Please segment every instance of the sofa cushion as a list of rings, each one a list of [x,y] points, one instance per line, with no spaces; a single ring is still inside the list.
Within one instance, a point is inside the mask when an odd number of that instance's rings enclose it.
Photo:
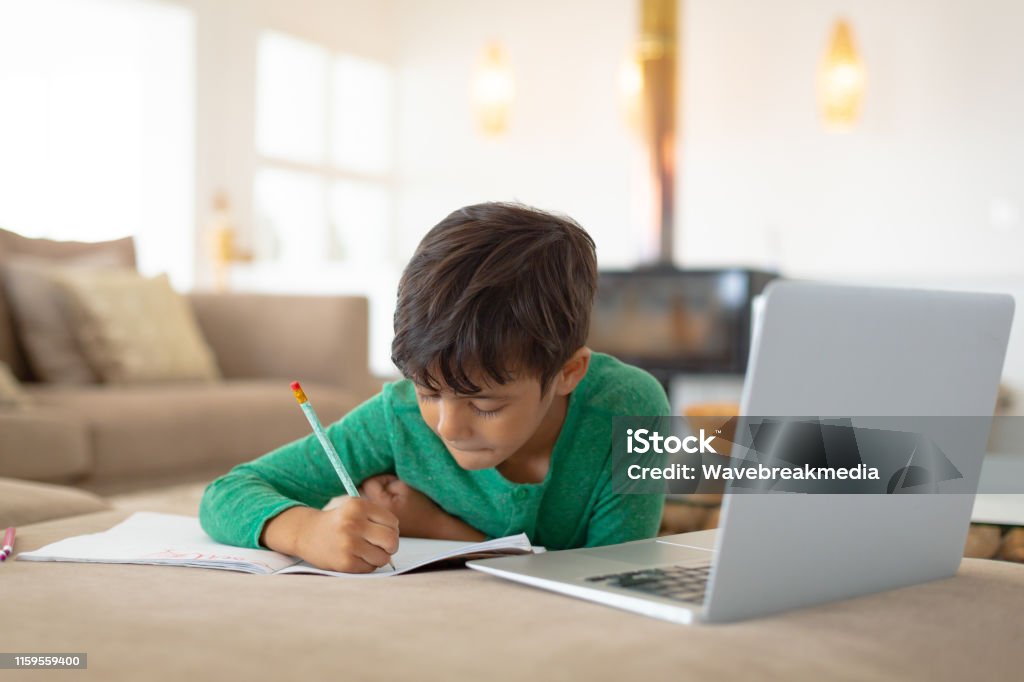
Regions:
[[[95,463],[90,480],[101,478],[112,480],[157,476],[177,471],[223,469],[254,458],[309,432],[309,427],[286,382],[271,380],[237,381],[203,384],[166,384],[138,386],[38,386],[27,389],[35,403],[72,413],[89,423]],[[325,424],[335,421],[360,402],[357,396],[333,387],[308,384],[307,391]]]
[[[84,491],[56,485],[5,478],[0,478],[0,528],[22,525],[110,509],[110,505],[100,497]]]
[[[96,383],[98,379],[79,347],[74,335],[72,322],[68,313],[65,295],[59,284],[60,273],[64,267],[28,259],[9,258],[4,265],[3,282],[20,341],[35,377],[43,381],[58,383]]]
[[[26,238],[16,233],[0,229],[0,269],[6,258],[14,256],[26,256],[49,261],[61,261],[89,256],[107,255],[120,266],[134,268],[136,264],[134,240],[130,237],[116,240],[95,243]],[[0,286],[0,361],[7,363],[19,379],[31,379],[33,376],[17,338],[13,321],[3,286]]]
[[[87,423],[78,415],[54,408],[34,405],[21,409],[0,411],[0,476],[41,481],[68,482],[81,478],[91,469],[92,461]],[[32,395],[30,385],[25,387],[26,394]]]
[[[145,511],[198,516],[200,503],[206,488],[213,477],[196,482],[148,488],[131,492],[104,495],[104,499],[114,508],[121,510]]]
[[[1024,566],[987,560],[965,559],[956,577],[741,623],[703,627],[682,627],[504,580],[467,569],[435,570],[378,580],[339,579],[312,575],[254,576],[228,571],[175,567],[16,561],[0,568],[5,615],[4,648],[10,651],[87,651],[89,674],[103,680],[257,679],[422,680],[482,679],[491,682],[553,679],[599,681],[700,679],[709,682],[743,680],[1020,680],[1022,666],[1020,613],[1024,612]],[[122,509],[19,527],[15,555],[67,537],[107,530],[132,513]]]
[[[63,270],[58,281],[67,295],[75,337],[89,363],[106,383],[129,384],[163,381],[208,381],[221,378],[211,350],[203,338],[187,300],[172,289],[166,274],[148,279],[129,269],[82,271]]]

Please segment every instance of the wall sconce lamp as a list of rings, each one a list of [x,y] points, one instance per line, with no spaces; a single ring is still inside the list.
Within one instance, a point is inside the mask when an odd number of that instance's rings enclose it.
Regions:
[[[866,75],[864,64],[857,51],[849,24],[841,18],[834,25],[828,47],[819,65],[818,74],[818,98],[819,108],[825,128],[834,131],[847,131],[853,128],[859,120],[865,91]]]
[[[508,126],[509,115],[515,92],[513,73],[504,49],[499,42],[492,42],[485,49],[476,67],[472,87],[472,100],[478,123],[485,134],[492,136],[497,136],[505,132]]]

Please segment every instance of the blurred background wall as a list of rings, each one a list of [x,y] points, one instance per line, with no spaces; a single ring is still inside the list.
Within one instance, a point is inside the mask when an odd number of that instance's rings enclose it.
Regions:
[[[498,2],[494,0],[38,0],[31,3],[0,0],[0,226],[34,236],[86,239],[137,234],[144,270],[171,272],[179,288],[223,286],[244,290],[368,293],[373,304],[373,367],[387,373],[394,283],[421,235],[451,210],[476,201],[514,199],[571,214],[595,236],[602,268],[625,268],[640,263],[646,232],[639,136],[629,122],[624,68],[637,41],[637,0]],[[1010,0],[807,1],[686,0],[680,3],[676,264],[683,266],[741,265],[781,270],[784,275],[886,284],[1024,292],[1024,89],[1021,85],[1024,46],[1014,33],[1024,22],[1024,4]],[[838,17],[849,20],[867,73],[863,112],[855,128],[842,134],[824,129],[815,104],[815,72]],[[514,89],[503,134],[485,135],[477,123],[470,98],[482,56],[494,40],[502,46]],[[1024,388],[1024,333],[1017,322],[1006,365],[1007,382]],[[233,261],[218,271],[212,234],[231,226]]]

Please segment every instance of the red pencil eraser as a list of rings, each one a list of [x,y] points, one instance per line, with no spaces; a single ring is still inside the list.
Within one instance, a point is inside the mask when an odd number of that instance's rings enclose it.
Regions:
[[[295,391],[300,390],[301,390],[300,382],[296,381],[293,381],[290,385],[291,390]]]

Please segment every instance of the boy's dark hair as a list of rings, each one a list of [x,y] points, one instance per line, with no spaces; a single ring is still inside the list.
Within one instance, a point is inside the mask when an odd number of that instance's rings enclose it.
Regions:
[[[574,220],[515,203],[485,203],[459,208],[431,229],[421,242],[404,271],[398,289],[391,358],[403,375],[435,391],[442,383],[457,393],[471,395],[482,389],[468,375],[477,371],[499,385],[524,376],[538,376],[543,392],[567,360],[586,342],[597,279],[595,244],[589,235]]]

